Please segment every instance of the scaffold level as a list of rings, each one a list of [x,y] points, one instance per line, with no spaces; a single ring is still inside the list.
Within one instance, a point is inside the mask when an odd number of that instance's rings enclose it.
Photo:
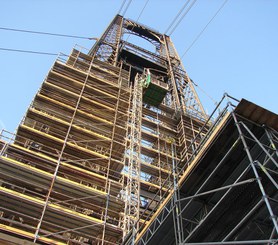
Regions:
[[[227,244],[231,241],[239,241],[245,244],[250,240],[268,242],[277,241],[277,140],[277,116],[243,99],[235,108],[231,102],[222,111],[217,107],[211,117],[205,114],[194,88],[169,37],[143,25],[117,15],[90,51],[76,45],[69,56],[63,54],[58,57],[34,98],[15,134],[2,130],[0,140],[0,242],[22,244],[96,244],[100,245],[119,244],[216,244]],[[154,49],[150,50],[128,40],[130,35],[134,35],[152,44]]]

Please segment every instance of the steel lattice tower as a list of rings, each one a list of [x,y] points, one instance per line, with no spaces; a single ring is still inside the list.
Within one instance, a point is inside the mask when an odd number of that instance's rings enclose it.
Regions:
[[[124,234],[126,234],[133,228],[137,231],[139,226],[140,208],[140,186],[141,140],[142,114],[143,104],[146,106],[156,106],[160,111],[160,108],[167,107],[173,110],[173,116],[180,114],[188,115],[191,117],[205,121],[206,117],[205,113],[192,84],[183,67],[181,61],[169,36],[164,35],[146,26],[124,18],[118,15],[114,19],[109,26],[100,39],[90,51],[90,55],[98,57],[103,61],[116,66],[123,63],[126,68],[130,70],[131,75],[130,80],[133,84],[132,92],[133,96],[130,107],[130,142],[126,153],[129,154],[127,161],[128,176],[127,177],[125,206]],[[129,35],[135,35],[150,42],[153,46],[154,51],[150,51],[129,42],[128,41]],[[146,69],[152,73],[150,80],[153,80],[150,87],[143,84],[147,77]],[[142,92],[144,86],[144,97]],[[141,82],[138,81],[140,76]]]
[[[220,111],[219,115],[207,117],[195,91],[194,87],[183,66],[170,37],[141,24],[117,15],[91,49],[75,47],[69,56],[61,55],[55,62],[27,111],[15,134],[2,131],[0,141],[0,241],[10,241],[16,244],[34,242],[41,244],[158,244],[182,244],[199,241],[206,243],[212,241],[244,238],[252,225],[251,213],[259,208],[255,218],[256,224],[263,221],[266,233],[252,232],[257,240],[268,241],[266,237],[275,238],[277,231],[276,209],[270,202],[277,202],[277,180],[273,177],[277,170],[277,116],[244,100],[236,109],[232,103],[222,111],[216,108],[214,112]],[[211,194],[220,191],[227,190],[226,195]],[[268,209],[262,206],[261,193]],[[227,209],[229,202],[237,203]],[[270,213],[270,220],[262,219]],[[233,210],[236,215],[230,214],[229,210]],[[262,172],[267,174],[261,179]]]
[[[170,186],[178,181],[178,176],[175,168],[181,168],[180,160],[197,131],[204,123],[206,116],[192,84],[184,69],[170,37],[141,24],[117,15],[91,49],[87,51],[82,48],[74,48],[69,57],[59,56],[34,99],[16,133],[9,142],[2,141],[2,159],[5,164],[2,179],[3,208],[2,215],[7,232],[18,234],[24,232],[26,237],[36,242],[49,242],[53,241],[107,244],[119,243],[130,234],[136,234],[151,212],[158,209],[160,203],[169,191]],[[134,36],[152,45],[152,50],[147,49],[128,41],[130,36]],[[14,174],[7,173],[11,169],[15,169]],[[185,157],[190,157],[190,150]],[[18,205],[23,209],[16,210]],[[10,217],[14,220],[9,223]]]

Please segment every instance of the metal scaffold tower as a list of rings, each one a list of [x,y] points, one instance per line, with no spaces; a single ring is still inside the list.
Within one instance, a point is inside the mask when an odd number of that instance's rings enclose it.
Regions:
[[[139,233],[170,193],[173,182],[178,189],[179,170],[183,167],[180,160],[191,156],[192,150],[188,148],[196,133],[203,125],[207,117],[191,82],[169,37],[149,27],[117,15],[90,50],[76,46],[69,56],[63,55],[58,57],[26,113],[15,134],[2,131],[0,144],[1,150],[0,165],[1,169],[0,204],[0,231],[9,237],[17,237],[43,244],[119,244],[131,240],[134,244]],[[150,43],[152,48],[143,46],[144,41]],[[137,43],[136,38],[142,39],[142,45]],[[201,136],[196,142],[200,142]]]
[[[124,236],[133,229],[138,230],[139,223],[138,222],[140,215],[140,172],[141,150],[141,132],[142,110],[142,85],[138,75],[135,77],[133,90],[132,107],[130,113],[130,131],[128,147],[126,152],[127,156],[127,169],[128,173],[127,178],[125,198],[124,227]]]
[[[186,73],[181,61],[169,36],[160,33],[148,27],[117,15],[113,20],[103,35],[93,47],[90,51],[90,55],[94,54],[102,60],[116,65],[119,59],[128,62],[132,62],[133,65],[138,68],[152,68],[153,70],[157,68],[167,81],[163,81],[169,85],[169,93],[165,102],[165,104],[173,108],[178,111],[188,112],[200,116],[198,117],[204,119],[207,117],[197,95],[192,82]],[[134,35],[148,41],[154,46],[155,52],[147,50],[141,47],[127,41],[131,35]],[[134,60],[135,57],[143,59],[139,61]],[[136,63],[137,61],[146,63]]]
[[[278,119],[277,115],[247,101],[235,101],[228,96],[232,102],[222,110],[217,107],[210,117],[205,114],[192,82],[185,70],[170,37],[140,23],[117,15],[90,50],[78,46],[74,47],[70,55],[62,55],[57,58],[14,134],[3,130],[0,135],[0,243],[12,242],[16,244],[90,244],[103,245],[126,244],[180,244],[247,244],[251,241],[260,244],[277,242],[277,175]]]
[[[277,149],[278,139],[277,135],[278,119],[277,115],[246,100],[238,101],[226,94],[213,113],[216,113],[220,105],[224,105],[224,107],[214,121],[206,135],[195,150],[193,155],[179,172],[180,178],[178,187],[173,184],[174,191],[164,202],[159,212],[153,215],[151,220],[136,239],[136,244],[171,244],[214,245],[237,244],[276,244],[278,240],[277,217],[278,208],[277,201],[278,189],[277,180],[278,160]],[[224,100],[229,98],[229,102],[225,105]]]
[[[126,184],[124,196],[125,201],[124,222],[124,237],[131,231],[137,233],[140,225],[140,207],[142,200],[140,193],[140,182],[142,178],[141,167],[141,163],[144,157],[141,156],[141,147],[142,143],[141,134],[142,125],[145,127],[142,121],[142,115],[145,108],[155,107],[154,112],[162,109],[159,108],[167,107],[172,109],[172,118],[183,115],[186,120],[198,120],[198,127],[206,119],[206,115],[195,91],[193,84],[183,68],[181,61],[169,37],[141,24],[128,19],[125,19],[118,15],[113,20],[103,35],[90,51],[90,55],[94,55],[101,58],[102,61],[112,64],[117,64],[118,60],[122,60],[124,65],[130,66],[133,95],[130,106],[130,129],[127,137],[128,143],[126,149],[126,160],[127,164],[126,169]],[[144,39],[154,45],[155,53],[127,41],[131,35],[135,35]],[[171,144],[167,143],[169,154],[171,154]],[[193,139],[194,132],[194,128],[191,132]],[[164,122],[157,122],[159,125]],[[166,138],[172,138],[171,135]],[[165,114],[162,110],[160,113]],[[171,174],[175,173],[171,170]]]

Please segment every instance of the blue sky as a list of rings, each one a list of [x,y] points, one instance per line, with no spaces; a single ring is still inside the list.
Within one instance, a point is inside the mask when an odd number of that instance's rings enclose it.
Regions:
[[[229,0],[225,6],[199,39],[183,58],[183,63],[189,75],[198,85],[197,91],[205,109],[209,112],[213,110],[214,101],[219,101],[225,91],[237,98],[245,98],[272,111],[277,113],[278,70],[278,0]],[[2,0],[0,12],[0,27],[31,30],[94,37],[99,37],[120,8],[123,0],[46,0]],[[0,128],[4,128],[12,132],[16,130],[28,107],[52,65],[56,57],[3,51],[0,50],[0,87],[1,91],[0,100]],[[62,52],[68,54],[76,43],[89,49],[95,42],[87,40],[36,35],[0,30],[0,48],[20,49],[56,53]],[[221,5],[224,0],[198,0],[171,36],[177,50],[181,56]],[[150,0],[138,21],[163,33],[167,28],[185,2],[185,0]],[[136,20],[146,1],[142,0],[133,0],[124,17]]]

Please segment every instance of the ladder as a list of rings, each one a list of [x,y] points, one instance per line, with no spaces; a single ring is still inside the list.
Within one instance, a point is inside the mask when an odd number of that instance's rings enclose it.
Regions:
[[[124,237],[131,232],[135,235],[139,228],[139,221],[138,223],[140,212],[140,178],[141,146],[141,133],[142,111],[142,95],[143,91],[142,84],[142,78],[137,74],[135,78],[133,90],[133,95],[131,108],[130,115],[130,125],[129,144],[127,144],[126,156],[127,166],[127,179],[125,195],[125,201],[124,224],[124,232],[123,237]]]

